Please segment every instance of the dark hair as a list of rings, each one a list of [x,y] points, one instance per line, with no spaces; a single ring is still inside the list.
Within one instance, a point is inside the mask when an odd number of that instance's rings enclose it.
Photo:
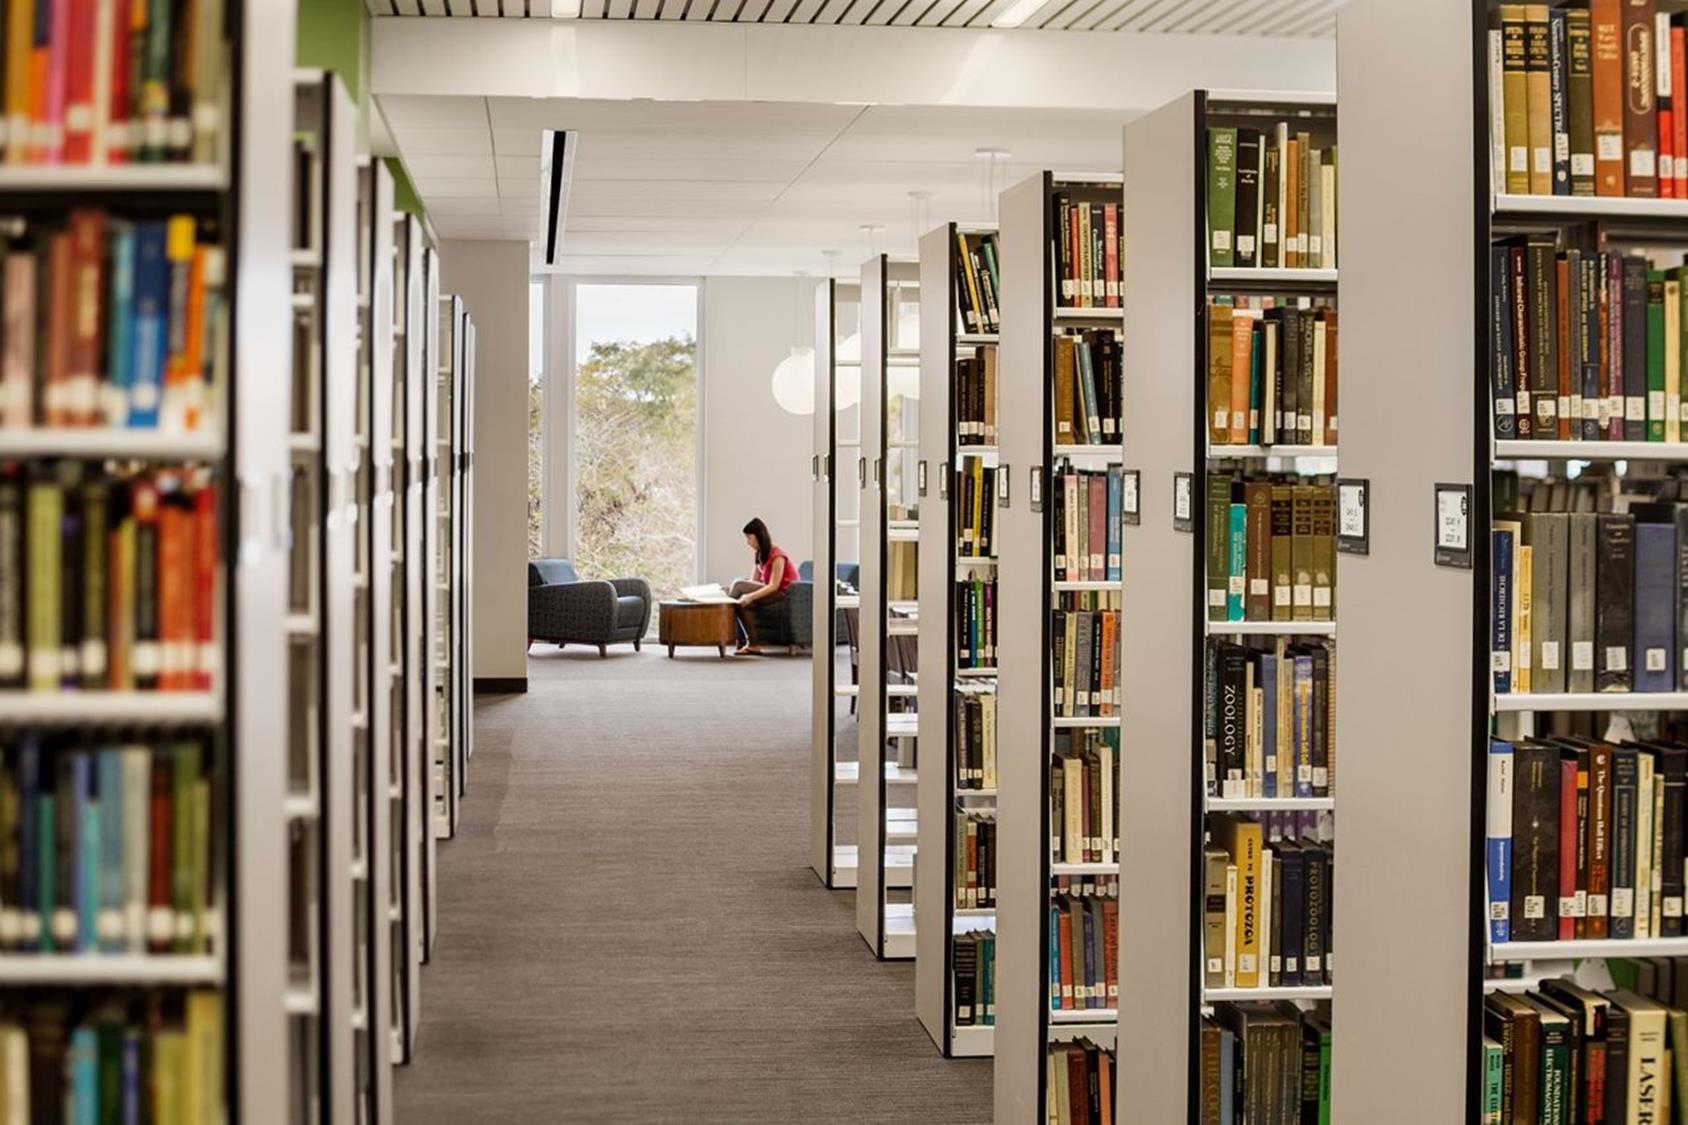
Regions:
[[[757,543],[756,558],[758,565],[767,564],[772,548],[771,536],[764,522],[759,518],[752,518],[742,529],[743,533],[754,537]]]

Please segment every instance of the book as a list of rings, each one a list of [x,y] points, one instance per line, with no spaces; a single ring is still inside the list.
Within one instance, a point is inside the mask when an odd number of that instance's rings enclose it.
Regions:
[[[1319,122],[1320,132],[1290,132],[1287,121],[1260,127],[1209,126],[1206,145],[1208,265],[1212,268],[1337,268],[1338,204],[1334,188],[1337,154],[1332,123]]]

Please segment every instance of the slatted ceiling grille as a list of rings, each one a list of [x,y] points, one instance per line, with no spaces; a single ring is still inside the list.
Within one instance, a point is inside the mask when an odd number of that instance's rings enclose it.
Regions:
[[[1019,24],[1028,29],[1181,34],[1215,34],[1291,38],[1333,38],[1336,10],[1343,0],[1049,0]],[[563,0],[568,13],[582,19],[694,21],[769,24],[987,28],[1017,0]],[[553,0],[364,0],[373,15],[550,19]]]

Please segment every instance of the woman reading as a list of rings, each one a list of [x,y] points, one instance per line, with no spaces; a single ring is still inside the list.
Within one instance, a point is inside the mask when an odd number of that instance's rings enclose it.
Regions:
[[[755,580],[741,580],[734,584],[730,592],[736,600],[735,610],[741,635],[735,655],[759,655],[762,651],[757,642],[759,624],[766,624],[774,613],[779,612],[788,587],[797,580],[797,568],[785,551],[772,543],[770,533],[761,518],[752,518],[743,528],[744,537],[755,556]]]

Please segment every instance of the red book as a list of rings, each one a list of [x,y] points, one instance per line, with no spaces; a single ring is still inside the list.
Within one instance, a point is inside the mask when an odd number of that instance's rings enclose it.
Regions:
[[[147,947],[153,953],[165,953],[171,950],[175,934],[175,921],[171,892],[172,860],[171,845],[173,837],[171,821],[171,772],[167,759],[162,755],[155,755],[151,769],[150,842],[148,873],[148,896]]]
[[[82,208],[69,214],[69,232],[71,240],[70,331],[66,360],[66,391],[71,419],[78,425],[94,425],[99,420],[103,362],[102,331],[106,321],[102,300],[105,290],[103,277],[106,243],[105,214],[100,209]]]
[[[64,127],[64,161],[73,164],[85,164],[91,161],[93,141],[93,80],[95,25],[93,0],[68,0],[59,9],[68,15],[67,37],[60,41],[66,52]]]
[[[1338,442],[1338,314],[1335,308],[1324,310],[1319,314],[1326,326],[1326,402],[1324,443],[1334,447]]]
[[[1068,1052],[1070,1120],[1071,1125],[1092,1125],[1089,1116],[1090,1102],[1087,1051],[1075,1048]]]
[[[1683,72],[1688,60],[1685,56],[1685,29],[1680,15],[1673,18],[1670,47],[1673,119],[1674,188],[1676,198],[1688,198],[1688,76]]]
[[[1575,936],[1575,890],[1577,885],[1578,821],[1577,802],[1578,768],[1574,752],[1561,760],[1560,777],[1559,887],[1558,918],[1558,939],[1571,941]]]
[[[71,236],[64,231],[50,236],[47,250],[46,333],[44,362],[42,368],[42,394],[44,419],[49,426],[75,425],[77,420],[67,379],[72,316],[73,268],[73,246]]]
[[[131,147],[131,127],[130,84],[132,27],[131,5],[120,0],[114,0],[109,95],[105,156],[108,163],[122,163],[128,160]]]
[[[196,647],[191,686],[200,690],[210,690],[215,686],[220,666],[220,651],[215,640],[215,595],[217,583],[218,545],[217,489],[207,480],[201,483],[193,495],[193,602],[192,613],[193,635]]]
[[[1089,304],[1084,296],[1079,281],[1083,261],[1078,206],[1074,205],[1068,207],[1071,272],[1074,283],[1074,294],[1071,304],[1075,307],[1081,307]]]
[[[161,690],[183,690],[192,687],[190,652],[193,644],[191,613],[193,601],[193,584],[190,571],[193,554],[191,510],[186,499],[178,492],[166,496],[160,507],[158,540],[159,574],[159,624],[161,665],[159,686]]]

